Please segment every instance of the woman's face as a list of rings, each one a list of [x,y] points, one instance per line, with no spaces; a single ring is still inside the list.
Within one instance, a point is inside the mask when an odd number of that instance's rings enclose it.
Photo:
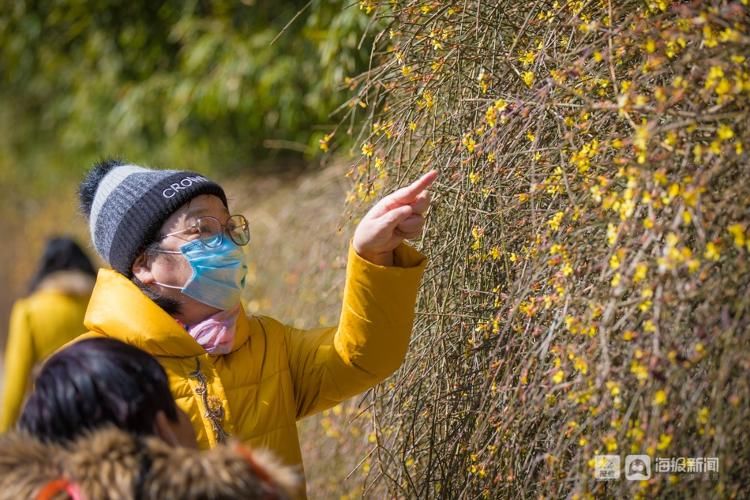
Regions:
[[[175,300],[181,304],[180,312],[175,317],[187,325],[193,325],[218,312],[219,310],[183,294],[178,290],[159,285],[158,283],[179,287],[183,287],[192,275],[192,268],[182,255],[159,253],[147,257],[144,253],[134,262],[132,270],[134,275],[143,283],[158,290],[162,296]],[[180,207],[164,222],[159,233],[161,236],[185,230],[193,226],[197,218],[203,216],[212,216],[224,224],[229,217],[229,213],[219,197],[212,195],[199,195]],[[178,251],[180,247],[198,235],[185,232],[166,237],[159,242],[159,249]]]

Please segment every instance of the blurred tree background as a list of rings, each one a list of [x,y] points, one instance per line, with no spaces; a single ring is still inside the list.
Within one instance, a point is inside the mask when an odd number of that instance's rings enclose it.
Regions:
[[[368,18],[342,1],[243,1],[136,2],[56,0],[50,1],[6,2],[0,22],[0,103],[3,110],[3,147],[10,160],[27,165],[48,164],[46,154],[95,155],[115,151],[132,156],[148,155],[155,162],[170,164],[198,164],[224,168],[248,165],[249,160],[268,157],[269,148],[279,155],[302,154],[317,150],[317,141],[332,111],[340,104],[342,93],[338,91],[347,76],[360,71],[368,53],[359,43]]]

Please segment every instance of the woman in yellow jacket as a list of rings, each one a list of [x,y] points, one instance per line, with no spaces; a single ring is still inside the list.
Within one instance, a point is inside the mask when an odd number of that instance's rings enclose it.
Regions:
[[[88,301],[94,284],[95,270],[87,256],[74,240],[64,237],[55,237],[48,241],[37,272],[31,282],[29,295],[17,301],[12,310],[5,352],[2,407],[0,411],[0,432],[5,432],[15,424],[25,395],[28,389],[32,370],[53,352],[85,331],[83,320]]]
[[[399,367],[406,353],[413,322],[416,296],[426,259],[402,240],[420,236],[429,202],[427,188],[438,174],[434,171],[384,198],[369,211],[358,225],[350,246],[342,310],[338,327],[298,330],[265,316],[247,316],[239,299],[247,268],[242,247],[250,241],[247,220],[240,214],[231,214],[223,188],[202,176],[191,172],[149,169],[112,160],[96,164],[81,184],[79,194],[96,250],[113,269],[100,271],[84,323],[91,331],[82,338],[107,336],[129,343],[155,356],[168,373],[171,391],[179,407],[190,416],[200,448],[209,448],[232,437],[252,447],[270,449],[287,464],[302,466],[295,420],[330,407],[377,384]]]

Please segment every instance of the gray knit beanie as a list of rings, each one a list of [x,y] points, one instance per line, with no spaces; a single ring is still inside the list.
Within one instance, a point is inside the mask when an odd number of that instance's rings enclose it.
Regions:
[[[172,170],[155,170],[114,160],[108,160],[94,165],[80,185],[79,196],[83,213],[88,219],[91,238],[97,252],[112,268],[130,278],[132,264],[148,243],[154,239],[165,220],[182,205],[198,195],[209,194],[217,196],[227,206],[226,196],[222,188],[202,175],[193,172]]]

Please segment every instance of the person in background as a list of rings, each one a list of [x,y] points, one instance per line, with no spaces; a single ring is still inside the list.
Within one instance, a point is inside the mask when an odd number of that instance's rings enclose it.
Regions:
[[[289,467],[282,466],[267,452],[249,449],[234,441],[205,452],[198,452],[194,432],[186,415],[178,409],[171,395],[166,374],[158,362],[149,354],[117,340],[99,338],[80,341],[57,352],[46,361],[35,380],[34,389],[23,408],[16,431],[0,436],[0,499],[34,498],[109,499],[135,498],[144,499],[223,499],[246,498],[284,499],[294,495],[299,484],[298,474]]]
[[[53,352],[85,331],[83,321],[86,309],[95,281],[95,269],[88,257],[75,241],[66,237],[52,237],[47,243],[37,271],[30,283],[28,295],[15,303],[12,310],[5,352],[2,405],[0,409],[0,432],[5,432],[14,425],[28,388],[33,368]]]
[[[295,329],[266,316],[246,315],[241,298],[247,267],[242,247],[250,242],[248,223],[243,215],[231,212],[223,187],[201,175],[188,171],[152,169],[108,159],[94,166],[85,177],[79,191],[83,213],[88,217],[92,241],[100,256],[112,269],[100,270],[84,322],[90,331],[83,338],[112,337],[153,354],[166,370],[177,405],[189,415],[200,449],[213,447],[232,437],[254,448],[270,449],[287,465],[301,465],[302,459],[295,421],[335,405],[381,382],[400,366],[408,348],[417,293],[427,258],[403,241],[420,237],[430,201],[427,189],[437,176],[435,170],[383,198],[359,222],[349,249],[342,308],[338,326],[308,330]]]

